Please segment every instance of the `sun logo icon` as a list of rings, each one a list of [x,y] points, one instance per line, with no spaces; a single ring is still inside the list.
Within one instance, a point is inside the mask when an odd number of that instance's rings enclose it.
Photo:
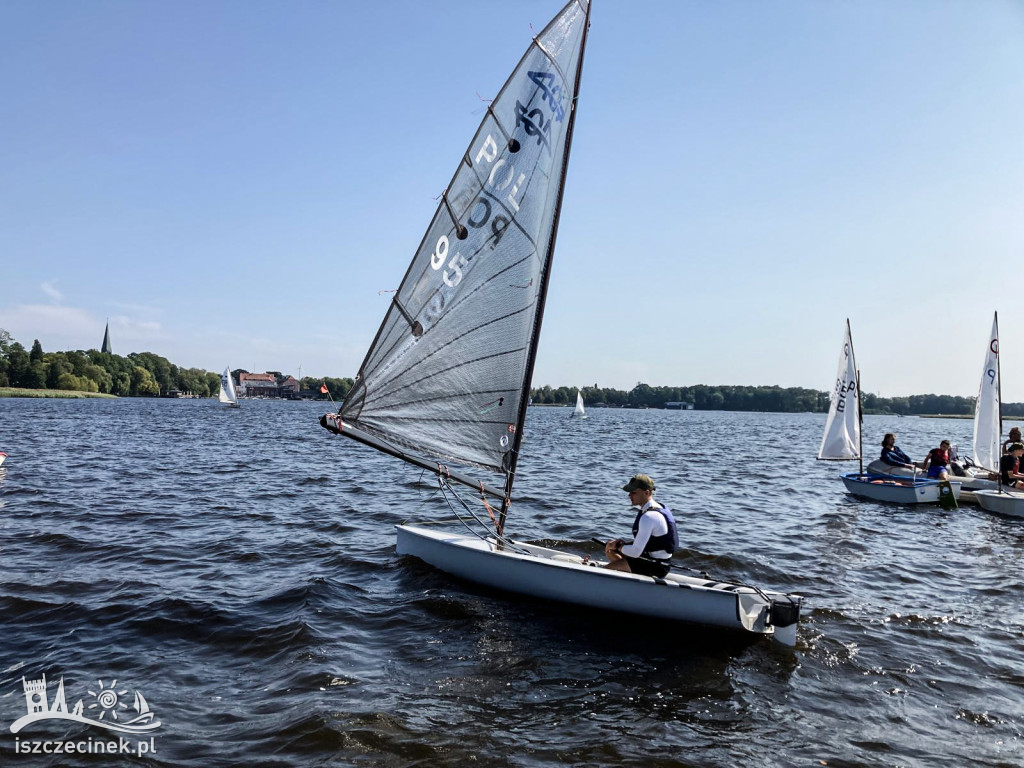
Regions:
[[[124,709],[128,708],[126,704],[120,703],[119,696],[127,694],[127,690],[116,691],[116,680],[112,681],[109,688],[105,687],[102,680],[98,680],[98,684],[100,689],[99,694],[89,690],[88,693],[96,698],[96,703],[90,704],[88,709],[94,709],[98,707],[101,709],[98,719],[102,720],[107,713],[109,712],[114,720],[118,720],[117,713],[117,707]]]

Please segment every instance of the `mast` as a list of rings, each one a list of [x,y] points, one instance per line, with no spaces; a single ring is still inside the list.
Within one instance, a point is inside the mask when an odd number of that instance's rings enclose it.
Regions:
[[[1002,460],[1002,419],[1001,396],[1001,367],[998,338],[999,338],[998,327],[998,312],[994,312],[994,322],[996,341],[996,355],[997,399],[998,427],[998,433],[996,444],[998,447],[997,454],[999,463],[995,470],[999,473],[997,484],[999,492],[1003,493],[1002,472],[1001,474]]]
[[[529,402],[529,396],[536,359],[538,344],[546,301],[550,274],[563,199],[576,117],[583,62],[590,22],[591,4],[587,1],[583,30],[575,78],[571,108],[564,144],[565,150],[552,228],[549,240],[545,266],[541,272],[537,310],[523,383],[512,446],[510,451],[503,499],[497,525],[497,533],[502,535],[509,506]]]
[[[998,312],[994,312],[994,323],[996,330],[996,364],[997,388],[998,437],[997,442],[1001,449],[1002,432],[1003,426],[1002,419],[1001,396],[1001,364],[999,350]]]

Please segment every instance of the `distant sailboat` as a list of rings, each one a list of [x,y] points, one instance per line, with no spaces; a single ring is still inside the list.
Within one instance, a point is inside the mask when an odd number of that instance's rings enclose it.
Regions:
[[[221,385],[219,395],[219,401],[224,404],[230,407],[240,407],[238,401],[233,379],[229,367],[225,369],[221,376]]]
[[[584,401],[581,392],[578,390],[576,404],[571,417],[577,417],[583,419],[587,418],[584,407]]]

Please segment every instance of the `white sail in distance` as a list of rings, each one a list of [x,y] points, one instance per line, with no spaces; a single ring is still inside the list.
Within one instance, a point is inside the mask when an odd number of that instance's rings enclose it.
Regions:
[[[582,418],[586,418],[584,403],[581,392],[578,391],[576,404],[574,409],[573,416]]]
[[[852,460],[861,458],[861,429],[859,383],[853,348],[849,321],[847,320],[844,338],[835,382],[831,396],[831,403],[824,434],[817,458],[821,460]]]
[[[996,312],[993,321],[993,325],[986,349],[985,359],[975,411],[973,441],[973,458],[978,465],[992,471],[998,471],[1001,452],[1001,433],[1000,376],[998,327],[998,317]]]
[[[237,405],[237,397],[232,376],[229,368],[225,368],[221,376],[221,385],[219,395],[219,402],[226,404]]]

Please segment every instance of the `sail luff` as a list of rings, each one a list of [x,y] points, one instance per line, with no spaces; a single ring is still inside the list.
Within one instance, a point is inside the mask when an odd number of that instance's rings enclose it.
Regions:
[[[973,440],[974,459],[978,465],[990,471],[998,471],[1001,451],[1001,385],[999,351],[998,319],[997,312],[994,316],[992,329],[986,352],[976,405],[974,421]]]
[[[566,130],[564,151],[554,216],[546,256],[546,265],[541,271],[541,283],[535,321],[524,379],[512,448],[509,454],[510,461],[506,477],[505,492],[497,525],[498,532],[503,533],[511,498],[511,492],[515,477],[526,417],[541,328],[548,290],[550,269],[552,263],[559,224],[571,147],[575,124],[585,50],[589,30],[591,5],[588,0],[585,8],[582,35],[570,107],[569,123]]]

